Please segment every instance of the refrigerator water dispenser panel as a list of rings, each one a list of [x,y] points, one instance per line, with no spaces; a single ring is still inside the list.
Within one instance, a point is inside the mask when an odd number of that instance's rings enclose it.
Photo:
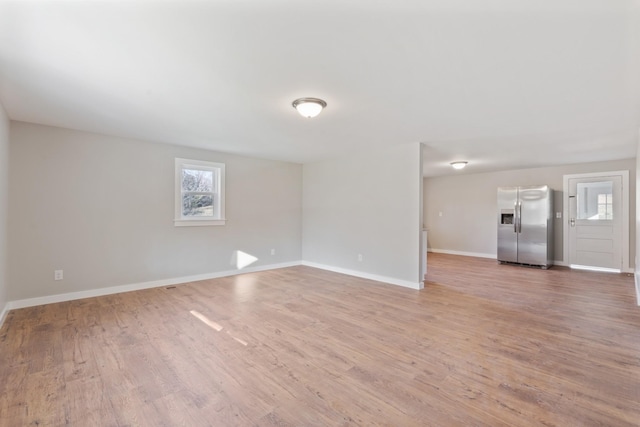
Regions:
[[[504,210],[504,208],[501,212],[501,225],[512,225],[514,224],[513,219],[514,221],[514,210]]]

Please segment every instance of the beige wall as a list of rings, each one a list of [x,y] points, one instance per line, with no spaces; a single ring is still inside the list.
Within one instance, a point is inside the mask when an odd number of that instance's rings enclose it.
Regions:
[[[640,253],[640,137],[638,140],[636,163],[635,169],[636,171],[636,213],[635,218],[636,232],[635,234],[636,240],[635,265],[638,265],[638,257]],[[635,279],[637,302],[640,306],[640,269],[636,269],[635,274]]]
[[[7,273],[8,251],[8,221],[9,199],[9,139],[10,123],[7,115],[2,105],[0,103],[0,323],[1,325],[4,310],[6,306],[8,294],[8,277]]]
[[[157,144],[19,122],[11,122],[9,233],[9,301],[187,276],[235,270],[234,252],[240,250],[259,258],[252,267],[299,261],[301,257],[302,166],[298,164],[250,158],[164,144]],[[226,226],[194,227],[177,227],[173,226],[174,204],[174,157],[226,163]],[[64,281],[53,281],[53,271],[64,269]]]
[[[303,257],[305,261],[402,281],[419,286],[419,266],[421,213],[421,145],[417,143],[367,151],[353,156],[303,165]],[[358,261],[358,253],[363,255],[362,261]]]
[[[429,230],[428,246],[433,249],[463,252],[488,256],[495,256],[497,252],[496,193],[497,187],[504,186],[537,185],[549,184],[554,190],[554,212],[563,212],[563,175],[605,171],[628,170],[630,174],[630,218],[635,218],[636,159],[614,161],[486,173],[452,175],[440,177],[424,178],[424,223]],[[555,237],[554,242],[555,260],[563,261],[563,219],[554,219]],[[630,263],[633,268],[636,249],[635,236],[636,221],[630,221]]]

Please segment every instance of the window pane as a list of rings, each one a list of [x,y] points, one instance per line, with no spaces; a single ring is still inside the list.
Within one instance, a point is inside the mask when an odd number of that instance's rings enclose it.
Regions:
[[[182,169],[182,191],[207,192],[213,192],[214,182],[214,175],[213,171],[190,169]]]
[[[608,220],[613,219],[613,208],[612,203],[613,181],[604,181],[601,182],[577,183],[577,204],[578,212],[577,219],[598,220]]]
[[[213,198],[209,195],[196,195],[187,193],[182,195],[183,204],[182,205],[182,216],[203,217],[213,217]]]

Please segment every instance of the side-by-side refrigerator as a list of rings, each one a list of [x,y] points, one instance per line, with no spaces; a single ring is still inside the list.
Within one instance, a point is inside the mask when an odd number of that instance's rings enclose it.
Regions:
[[[515,263],[541,267],[545,269],[553,265],[553,202],[553,191],[546,185],[541,186],[503,187],[498,188],[498,258],[499,262]]]

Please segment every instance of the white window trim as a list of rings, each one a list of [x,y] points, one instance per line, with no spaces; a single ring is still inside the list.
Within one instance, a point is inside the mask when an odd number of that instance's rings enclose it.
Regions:
[[[174,226],[210,226],[225,225],[226,221],[225,214],[225,164],[198,160],[175,158],[175,199]],[[190,217],[182,216],[182,181],[181,183],[182,170],[184,167],[205,170],[210,170],[218,173],[217,186],[217,191],[219,207],[219,214],[216,218]]]

